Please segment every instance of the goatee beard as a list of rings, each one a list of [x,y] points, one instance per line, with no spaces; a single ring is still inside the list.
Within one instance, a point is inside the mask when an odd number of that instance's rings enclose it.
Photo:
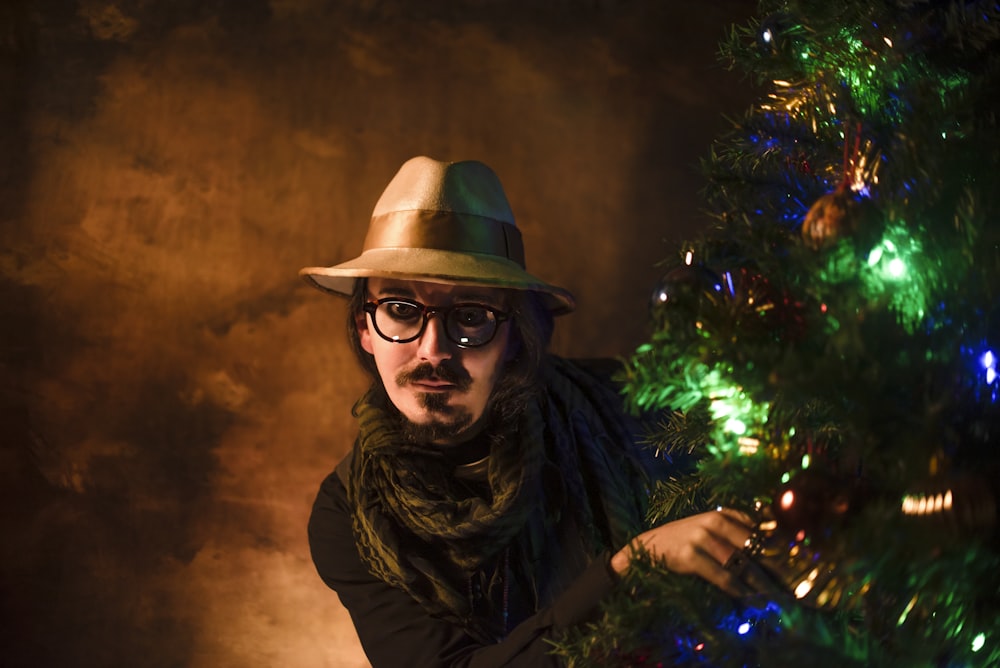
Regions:
[[[472,414],[466,409],[448,404],[454,392],[466,392],[471,385],[473,379],[463,367],[444,363],[434,366],[429,363],[423,363],[411,370],[400,372],[396,378],[396,383],[402,387],[410,383],[430,379],[443,381],[453,385],[454,389],[449,391],[416,393],[417,398],[422,407],[433,416],[429,423],[414,423],[400,413],[403,434],[410,442],[421,443],[456,440],[473,422]]]
[[[471,413],[464,410],[456,413],[453,419],[446,421],[435,418],[426,423],[414,423],[400,413],[402,435],[411,443],[421,443],[450,442],[458,440],[473,422]]]

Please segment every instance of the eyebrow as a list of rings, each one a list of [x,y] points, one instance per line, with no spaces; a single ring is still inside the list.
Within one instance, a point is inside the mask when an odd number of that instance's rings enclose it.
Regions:
[[[377,297],[386,296],[394,296],[411,298],[415,299],[415,293],[411,290],[401,287],[387,287],[389,288],[384,288],[376,293],[372,292],[373,295]]]
[[[496,295],[495,298],[485,293],[467,292],[460,292],[452,295],[453,298],[452,303],[479,303],[496,308],[506,308],[505,300],[500,295]],[[418,301],[415,292],[408,288],[400,286],[390,286],[381,289],[376,297],[400,297]]]

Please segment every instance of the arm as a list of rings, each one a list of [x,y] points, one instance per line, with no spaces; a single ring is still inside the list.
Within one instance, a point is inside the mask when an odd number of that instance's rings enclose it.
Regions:
[[[596,561],[554,603],[518,625],[502,642],[484,646],[465,633],[460,626],[430,615],[412,597],[372,576],[357,553],[344,486],[335,474],[331,474],[322,484],[309,522],[309,538],[314,562],[321,577],[337,594],[350,614],[364,649],[374,667],[396,666],[404,656],[407,666],[488,668],[504,666],[531,667],[554,667],[560,665],[559,659],[550,654],[552,647],[548,641],[563,630],[583,620],[596,609],[598,602],[614,585],[615,578],[606,559]]]

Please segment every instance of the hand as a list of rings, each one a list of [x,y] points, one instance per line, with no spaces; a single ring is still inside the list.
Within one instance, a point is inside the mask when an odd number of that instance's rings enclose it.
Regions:
[[[627,570],[635,554],[643,549],[674,573],[697,575],[734,596],[743,596],[753,592],[738,576],[724,567],[733,555],[743,550],[754,528],[754,522],[747,515],[735,510],[723,508],[716,511],[706,512],[662,525],[642,534],[612,557],[611,566],[619,575]]]

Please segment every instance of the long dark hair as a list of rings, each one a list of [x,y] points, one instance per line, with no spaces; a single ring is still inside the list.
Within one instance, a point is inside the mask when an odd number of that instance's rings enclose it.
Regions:
[[[491,400],[496,419],[507,420],[517,414],[537,391],[539,371],[550,343],[554,327],[554,319],[539,293],[527,290],[505,289],[507,308],[513,330],[508,344],[513,353],[506,363]],[[363,369],[371,376],[374,383],[381,387],[382,383],[373,356],[362,348],[357,323],[366,316],[363,309],[368,297],[366,278],[357,279],[349,303],[347,326],[349,343]]]

